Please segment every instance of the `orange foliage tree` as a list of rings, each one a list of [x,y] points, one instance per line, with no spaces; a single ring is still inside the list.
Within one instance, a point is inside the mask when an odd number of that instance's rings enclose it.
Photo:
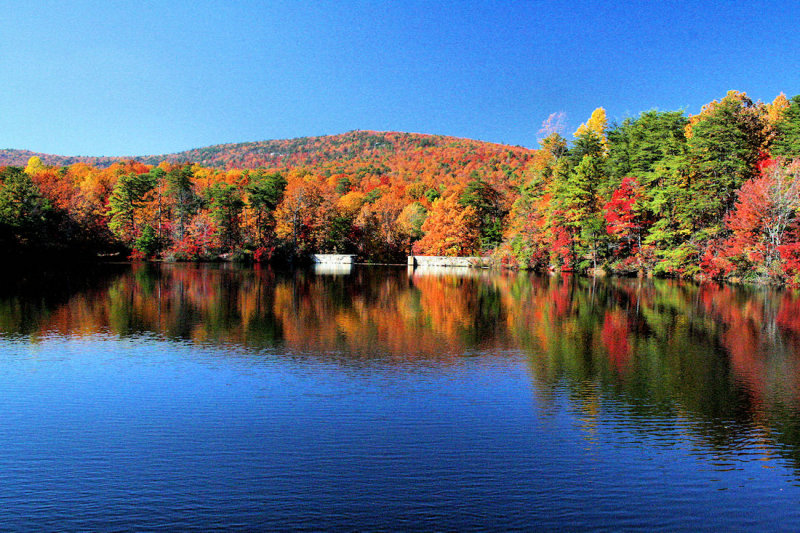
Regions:
[[[480,249],[480,236],[478,214],[472,206],[464,206],[459,203],[457,193],[437,200],[433,204],[430,213],[421,228],[424,233],[423,238],[414,245],[414,253],[422,255],[463,256],[475,255]]]
[[[289,242],[293,251],[301,253],[308,253],[325,251],[326,240],[328,235],[328,230],[336,212],[333,191],[327,183],[318,181],[314,176],[294,174],[289,177],[283,199],[275,211],[276,233],[278,237]]]

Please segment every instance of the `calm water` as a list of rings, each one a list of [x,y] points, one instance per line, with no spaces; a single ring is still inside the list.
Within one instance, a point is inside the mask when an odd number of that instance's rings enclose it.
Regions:
[[[163,265],[110,265],[66,273],[26,273],[6,278],[0,288],[0,530],[292,529],[382,530],[553,529],[799,529],[800,521],[800,297],[792,293],[640,280],[597,281],[564,277],[380,268],[289,273],[227,266]]]

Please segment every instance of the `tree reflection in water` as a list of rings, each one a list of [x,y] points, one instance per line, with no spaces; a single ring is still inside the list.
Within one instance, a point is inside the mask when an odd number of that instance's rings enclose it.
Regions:
[[[290,272],[227,265],[137,264],[98,267],[53,275],[28,273],[0,291],[0,335],[35,339],[49,335],[149,335],[184,342],[230,346],[257,354],[266,351],[300,357],[329,359],[341,365],[368,364],[375,360],[410,368],[422,364],[451,365],[474,353],[526,354],[539,404],[546,411],[556,392],[566,388],[589,442],[608,416],[650,435],[680,431],[723,455],[735,456],[742,439],[774,441],[796,466],[800,463],[800,296],[793,292],[658,280],[622,279],[597,280],[553,275],[376,267]]]

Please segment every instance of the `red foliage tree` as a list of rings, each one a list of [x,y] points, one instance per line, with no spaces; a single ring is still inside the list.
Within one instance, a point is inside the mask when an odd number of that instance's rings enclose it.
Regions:
[[[743,274],[754,269],[770,277],[795,276],[800,264],[795,265],[798,254],[798,224],[797,209],[800,204],[800,160],[787,165],[782,161],[767,160],[760,164],[760,175],[744,183],[739,192],[735,208],[724,220],[731,235],[720,243],[712,243],[705,253],[701,266],[705,273],[714,277],[721,277],[732,273]]]
[[[614,191],[609,201],[604,205],[603,209],[607,233],[617,240],[618,244],[614,253],[618,256],[635,254],[640,247],[641,235],[645,225],[641,205],[644,198],[643,189],[636,177],[625,177],[618,188]]]

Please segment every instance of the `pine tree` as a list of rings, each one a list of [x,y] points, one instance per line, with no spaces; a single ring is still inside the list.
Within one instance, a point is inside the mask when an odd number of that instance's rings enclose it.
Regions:
[[[796,95],[791,100],[788,107],[781,114],[781,118],[774,124],[775,136],[771,150],[771,155],[789,158],[800,157],[800,95]]]
[[[137,210],[142,207],[145,194],[155,186],[151,174],[142,174],[130,173],[119,176],[109,199],[109,229],[126,245],[131,246],[138,237],[139,233],[136,217]]]

